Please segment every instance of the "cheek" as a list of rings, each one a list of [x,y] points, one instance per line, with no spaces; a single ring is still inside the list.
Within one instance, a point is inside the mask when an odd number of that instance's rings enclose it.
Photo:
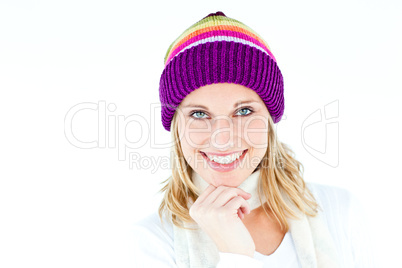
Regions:
[[[180,134],[182,138],[181,139],[183,144],[185,144],[189,151],[190,150],[199,150],[204,148],[205,149],[206,144],[205,144],[208,139],[210,130],[209,129],[206,123],[202,120],[198,121],[199,120],[189,120],[184,128],[183,127],[184,131]]]
[[[202,156],[199,152],[203,147],[198,145],[205,139],[200,138],[198,133],[195,133],[191,134],[185,134],[181,140],[181,145],[183,153],[183,155],[186,161],[193,170],[198,170],[205,165],[205,164],[204,160]],[[184,137],[186,136],[190,136],[190,138],[188,137]]]
[[[266,149],[268,144],[267,145],[268,139],[268,120],[263,117],[257,117],[259,118],[254,118],[250,119],[247,123],[243,125],[243,139],[251,146],[256,148],[257,149]]]

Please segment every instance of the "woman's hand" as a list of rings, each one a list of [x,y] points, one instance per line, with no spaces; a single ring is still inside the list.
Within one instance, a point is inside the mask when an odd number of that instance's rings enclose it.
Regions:
[[[194,219],[204,232],[205,231],[212,239],[220,252],[226,252],[247,255],[254,258],[255,246],[253,239],[242,221],[244,214],[250,214],[250,209],[249,205],[245,199],[249,199],[252,196],[241,189],[232,187],[222,186],[216,187],[210,184],[203,193],[198,198],[190,208],[189,212],[190,216]]]

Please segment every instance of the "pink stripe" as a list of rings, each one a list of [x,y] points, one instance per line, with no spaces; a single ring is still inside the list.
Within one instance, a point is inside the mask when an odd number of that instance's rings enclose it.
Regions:
[[[264,44],[246,34],[238,32],[234,32],[229,30],[215,30],[217,31],[212,31],[201,34],[194,37],[188,40],[184,43],[175,49],[170,55],[167,61],[165,66],[170,62],[171,58],[172,58],[184,48],[190,45],[195,42],[196,42],[205,38],[211,37],[219,35],[226,36],[230,36],[240,38],[251,42],[259,46],[267,52],[274,60],[276,63],[276,60],[272,53],[269,50]]]

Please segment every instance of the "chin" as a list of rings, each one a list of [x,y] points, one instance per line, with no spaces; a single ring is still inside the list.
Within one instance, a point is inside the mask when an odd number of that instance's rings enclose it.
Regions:
[[[216,187],[223,185],[223,186],[234,187],[238,187],[245,179],[239,173],[239,171],[234,170],[230,172],[220,172],[212,171],[212,173],[208,172],[210,175],[211,173],[210,177],[213,181],[210,184],[214,185]]]

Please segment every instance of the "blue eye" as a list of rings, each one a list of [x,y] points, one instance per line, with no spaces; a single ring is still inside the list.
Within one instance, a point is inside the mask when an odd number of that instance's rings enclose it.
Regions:
[[[207,114],[206,113],[202,111],[192,111],[191,113],[190,111],[190,116],[193,118],[197,120],[201,120],[205,118],[202,116]],[[247,116],[253,113],[253,109],[250,107],[244,107],[240,109],[239,108],[238,113],[242,116]],[[202,117],[195,116],[193,115],[197,114]],[[248,113],[246,112],[249,111]]]
[[[206,114],[204,112],[200,111],[196,111],[192,113],[191,114],[192,117],[194,114]],[[201,119],[203,118],[194,117],[194,119]]]
[[[239,112],[242,111],[246,110],[247,112],[247,110],[250,111],[251,114],[252,110],[248,108],[243,108],[239,110]],[[241,114],[243,115],[247,115],[250,113],[246,114]]]

